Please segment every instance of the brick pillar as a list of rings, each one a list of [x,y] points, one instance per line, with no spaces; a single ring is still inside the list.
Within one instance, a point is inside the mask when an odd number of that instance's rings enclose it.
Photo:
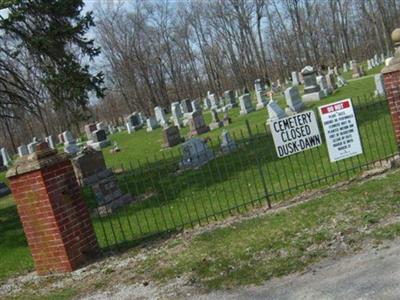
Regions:
[[[382,73],[384,78],[384,82],[388,104],[396,139],[397,145],[400,151],[400,27],[392,32],[392,40],[395,47],[395,53],[394,57],[389,64],[382,69]]]
[[[98,255],[98,247],[88,210],[80,194],[80,190],[70,160],[66,154],[57,154],[57,150],[51,150],[46,143],[41,143],[36,148],[36,152],[18,159],[14,165],[7,173],[20,218],[35,264],[38,274],[42,275],[54,272],[69,272],[74,270],[90,258]]]

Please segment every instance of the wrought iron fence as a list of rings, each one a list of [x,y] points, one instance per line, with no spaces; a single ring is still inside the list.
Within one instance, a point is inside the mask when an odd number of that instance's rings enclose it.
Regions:
[[[230,131],[237,148],[228,153],[223,153],[220,148],[220,141],[211,140],[207,143],[215,157],[197,168],[181,170],[180,163],[182,156],[181,150],[164,152],[150,160],[132,162],[115,170],[119,186],[123,191],[133,196],[133,202],[107,214],[93,214],[92,219],[99,243],[105,249],[139,241],[147,237],[162,233],[176,231],[187,226],[192,227],[205,224],[233,214],[239,214],[253,208],[263,206],[272,207],[276,204],[310,189],[317,189],[354,176],[364,170],[383,163],[398,153],[386,100],[383,98],[371,97],[352,99],[364,153],[335,163],[330,163],[325,141],[321,146],[283,158],[277,157],[269,128],[264,124],[247,124],[246,128]],[[98,209],[94,196],[90,189],[85,189],[85,197],[92,210]],[[317,110],[316,104],[309,109]],[[319,123],[321,135],[323,131]]]

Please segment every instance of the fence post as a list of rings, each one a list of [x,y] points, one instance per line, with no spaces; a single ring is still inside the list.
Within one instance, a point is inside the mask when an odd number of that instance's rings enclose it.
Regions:
[[[387,97],[389,109],[391,115],[392,123],[395,132],[396,142],[399,151],[400,149],[400,28],[396,28],[392,33],[391,37],[395,48],[395,52],[394,57],[389,64],[382,69],[382,73],[384,78],[384,83]]]
[[[57,150],[50,149],[47,143],[40,143],[36,148],[36,152],[18,159],[12,168],[8,170],[7,174],[20,219],[34,260],[37,273],[42,275],[54,272],[69,272],[75,270],[89,258],[98,254],[98,245],[87,208],[81,196],[79,187],[69,157],[65,154],[57,154]]]

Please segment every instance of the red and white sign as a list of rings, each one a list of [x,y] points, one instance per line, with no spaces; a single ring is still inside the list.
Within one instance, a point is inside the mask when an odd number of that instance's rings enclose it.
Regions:
[[[337,161],[357,155],[362,154],[362,148],[355,116],[351,101],[351,99],[346,99],[340,101],[319,107],[319,111],[327,143],[328,151],[331,163]]]

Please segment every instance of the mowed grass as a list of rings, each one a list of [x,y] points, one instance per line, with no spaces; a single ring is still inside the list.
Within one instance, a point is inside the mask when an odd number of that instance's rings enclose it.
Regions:
[[[360,131],[363,141],[364,155],[331,165],[328,158],[325,144],[316,149],[284,159],[277,159],[272,139],[265,130],[266,109],[240,117],[238,108],[229,111],[234,122],[227,128],[238,142],[240,149],[229,155],[219,157],[200,169],[181,173],[177,171],[177,163],[181,154],[179,146],[169,149],[161,150],[162,136],[161,128],[148,134],[144,129],[130,135],[125,132],[116,134],[110,137],[112,141],[117,141],[122,151],[116,154],[110,154],[108,149],[104,149],[107,166],[124,170],[132,169],[118,177],[121,187],[133,195],[146,199],[118,211],[114,216],[102,219],[94,218],[94,226],[101,246],[120,244],[127,240],[137,240],[145,236],[180,227],[207,223],[225,216],[238,213],[266,203],[264,181],[271,203],[276,203],[305,190],[322,187],[357,174],[361,168],[346,172],[344,170],[390,155],[397,151],[394,143],[390,120],[385,104],[370,103],[370,107],[365,107],[356,113],[359,120]],[[0,280],[17,273],[32,270],[33,264],[12,197],[0,198]],[[351,82],[328,98],[308,106],[313,109],[322,104],[350,97],[354,98],[372,93],[375,87],[372,77]],[[212,149],[218,150],[218,138],[223,129],[219,129],[201,136],[212,138]],[[254,139],[250,139],[245,124],[246,119],[250,122]],[[276,95],[275,99],[284,107],[283,95]],[[205,113],[207,123],[211,121],[210,113]],[[187,134],[187,128],[182,130],[183,137]],[[5,173],[0,173],[0,180],[3,180]],[[325,178],[314,181],[314,178]]]
[[[303,270],[309,265],[329,255],[339,256],[358,249],[366,239],[378,244],[385,239],[392,239],[400,235],[400,224],[394,221],[400,216],[400,190],[398,184],[399,170],[381,177],[361,183],[354,183],[347,187],[334,190],[319,198],[282,211],[232,224],[223,228],[208,231],[188,240],[185,236],[174,239],[158,252],[149,254],[139,266],[135,266],[135,271],[151,279],[163,281],[177,277],[187,278],[192,284],[209,289],[228,288],[248,284],[260,284],[268,279]]]
[[[202,225],[227,216],[244,212],[252,208],[266,205],[268,200],[273,205],[307,190],[320,188],[354,176],[373,166],[375,162],[393,156],[397,151],[386,100],[359,96],[371,94],[375,84],[372,76],[361,80],[352,81],[329,97],[317,103],[309,104],[308,108],[316,111],[317,107],[323,104],[352,97],[363,147],[363,154],[355,157],[334,163],[330,163],[325,143],[320,147],[281,159],[277,158],[273,141],[268,128],[265,127],[266,111],[264,110],[250,114],[244,118],[237,115],[237,110],[230,111],[234,122],[228,129],[237,142],[239,149],[228,155],[219,155],[219,143],[217,138],[222,129],[202,135],[211,137],[210,147],[215,151],[217,158],[197,170],[180,172],[178,165],[181,156],[180,147],[161,151],[157,140],[149,138],[148,133],[141,131],[121,140],[129,147],[128,139],[135,140],[141,135],[145,136],[141,142],[148,139],[148,153],[153,149],[158,149],[158,153],[148,159],[136,160],[129,158],[135,150],[134,145],[130,151],[123,148],[122,152],[114,155],[106,154],[108,164],[117,156],[124,157],[132,164],[124,166],[121,158],[119,169],[122,173],[119,177],[120,186],[127,192],[137,197],[138,201],[108,217],[94,219],[95,228],[101,245],[105,247],[122,244],[127,241],[139,240],[144,237],[166,231],[174,231],[186,226]],[[247,117],[251,125],[251,134],[247,131],[245,123]],[[122,138],[122,133],[111,138]]]

